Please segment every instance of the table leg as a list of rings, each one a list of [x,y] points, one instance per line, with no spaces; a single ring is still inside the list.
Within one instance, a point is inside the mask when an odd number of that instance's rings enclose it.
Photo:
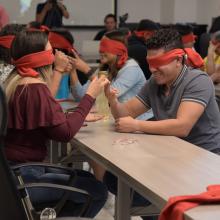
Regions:
[[[117,206],[115,216],[115,220],[129,220],[131,219],[130,214],[130,207],[131,203],[130,198],[131,200],[130,193],[130,187],[123,181],[119,178],[118,179],[118,192],[116,202],[117,202]]]

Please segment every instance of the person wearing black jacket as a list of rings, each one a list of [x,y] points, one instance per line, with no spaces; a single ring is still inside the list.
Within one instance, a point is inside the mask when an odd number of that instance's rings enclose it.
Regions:
[[[139,64],[147,80],[148,79],[149,79],[151,75],[151,73],[149,69],[149,66],[146,59],[147,53],[146,41],[153,35],[154,31],[159,29],[159,26],[154,22],[148,19],[145,19],[140,21],[136,31],[128,38],[128,53],[129,57],[134,58]]]

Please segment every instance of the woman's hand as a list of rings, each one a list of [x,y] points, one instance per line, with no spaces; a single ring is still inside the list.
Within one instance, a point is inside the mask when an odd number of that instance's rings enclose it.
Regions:
[[[69,57],[62,52],[57,50],[56,51],[55,56],[54,69],[59,72],[62,73],[66,73],[71,71],[72,69],[72,67]]]
[[[104,87],[108,85],[109,84],[110,84],[109,80],[106,77],[102,76],[100,78],[94,77],[94,78],[91,82],[87,90],[86,94],[87,94],[93,97],[94,98],[95,98],[103,91]]]
[[[73,67],[74,68],[86,74],[91,70],[91,69],[87,63],[78,56],[78,54],[73,51],[75,58],[71,57],[70,60],[71,63]]]

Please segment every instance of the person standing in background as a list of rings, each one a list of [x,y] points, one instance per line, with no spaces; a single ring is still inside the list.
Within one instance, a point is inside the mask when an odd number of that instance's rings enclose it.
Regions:
[[[5,9],[1,4],[0,6],[0,29],[5,26],[5,25],[9,23],[9,17]]]
[[[107,14],[104,19],[105,29],[102,30],[97,33],[94,39],[95,40],[101,40],[101,39],[105,34],[106,33],[117,29],[117,19],[115,15],[113,14]]]
[[[61,27],[63,24],[62,19],[64,16],[67,20],[69,17],[69,12],[68,12],[66,7],[63,5],[61,0],[47,0],[47,2],[38,4],[37,6],[36,13],[36,21],[50,28],[55,27]]]

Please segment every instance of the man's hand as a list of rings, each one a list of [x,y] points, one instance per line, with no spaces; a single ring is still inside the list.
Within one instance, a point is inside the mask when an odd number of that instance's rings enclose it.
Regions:
[[[114,88],[111,88],[110,84],[109,84],[105,86],[105,94],[110,104],[116,101],[117,101],[118,90]]]
[[[124,132],[128,133],[130,132],[134,132],[138,131],[138,120],[131,118],[133,117],[128,116],[126,117],[119,118],[115,120],[115,127],[116,131],[120,132]]]

